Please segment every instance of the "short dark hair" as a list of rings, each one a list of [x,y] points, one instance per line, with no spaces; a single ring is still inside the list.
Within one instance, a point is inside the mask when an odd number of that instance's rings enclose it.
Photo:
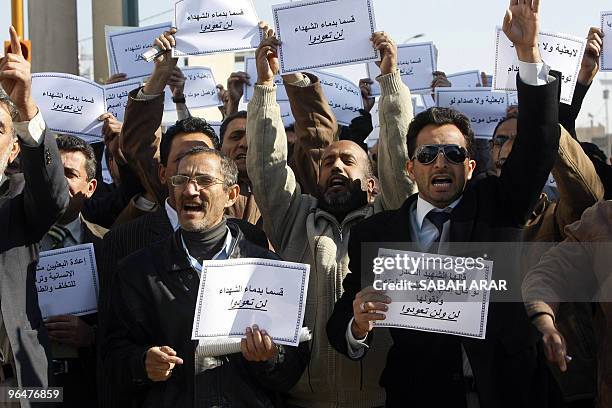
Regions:
[[[496,126],[492,135],[493,138],[501,125],[509,120],[514,119],[518,119],[518,115],[516,114],[512,114],[507,116],[500,121],[498,123]]]
[[[238,170],[237,166],[233,160],[218,150],[209,148],[205,146],[194,146],[189,150],[180,155],[177,159],[177,163],[186,157],[202,153],[211,154],[219,158],[221,166],[221,172],[223,176],[224,184],[224,190],[226,190],[232,186],[238,184]]]
[[[247,117],[247,111],[238,111],[226,117],[222,123],[220,129],[220,141],[222,146],[223,142],[227,128],[229,125],[229,123],[238,118],[242,118],[246,119]]]
[[[178,134],[187,133],[204,133],[212,140],[213,146],[217,150],[220,146],[218,137],[214,130],[205,119],[196,117],[190,117],[177,121],[174,125],[170,126],[162,136],[160,144],[160,161],[162,165],[167,166],[172,143],[174,139]]]
[[[61,134],[57,136],[56,139],[57,146],[60,151],[71,152],[80,152],[86,157],[85,165],[87,176],[87,180],[90,181],[96,177],[97,162],[93,148],[82,139],[74,136]]]
[[[449,108],[432,107],[416,115],[410,124],[407,136],[407,146],[409,157],[412,158],[416,150],[417,138],[422,129],[429,125],[443,126],[449,124],[455,125],[463,135],[465,139],[466,147],[469,157],[474,157],[473,151],[474,137],[474,133],[471,127],[469,118],[457,110]]]

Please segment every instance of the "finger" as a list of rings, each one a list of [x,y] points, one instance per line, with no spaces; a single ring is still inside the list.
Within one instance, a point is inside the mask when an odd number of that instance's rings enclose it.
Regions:
[[[263,342],[263,338],[262,334],[257,325],[253,325],[253,336],[254,344],[256,348],[256,352],[258,356],[262,357],[266,355],[266,351],[265,346]]]
[[[174,366],[175,365],[171,363],[154,360],[151,361],[147,363],[147,368],[151,370],[163,371],[164,372],[169,370],[173,368]]]
[[[354,317],[356,322],[361,323],[366,323],[370,321],[386,320],[386,315],[381,313],[364,313],[358,315]]]
[[[22,52],[19,35],[17,33],[14,27],[11,25],[9,29],[11,48],[11,52],[18,55],[23,56]]]
[[[253,356],[256,356],[256,350],[257,350],[254,343],[253,333],[251,327],[247,327],[246,332],[246,343],[248,352]]]
[[[266,331],[262,331],[262,335],[263,345],[265,349],[266,355],[268,355],[273,351],[274,345],[274,344],[271,337],[270,337]]]
[[[502,26],[502,30],[507,34],[509,32],[512,22],[512,10],[508,9],[505,14]],[[519,1],[517,0],[511,0],[511,4],[514,1]]]
[[[172,47],[176,46],[175,45],[175,41],[174,36],[172,32],[166,32],[165,31],[164,36],[168,42],[171,46]]]
[[[98,117],[98,120],[101,121],[108,119],[112,117],[114,117],[112,113],[106,112]]]
[[[540,7],[540,0],[533,0],[532,7],[531,7],[533,12],[535,13],[539,13]]]
[[[591,40],[598,44],[599,46],[603,45],[603,36],[598,33],[593,33],[591,36]]]
[[[362,294],[358,294],[356,298],[357,299],[361,302],[378,302],[387,303],[387,304],[391,303],[391,298],[384,293],[385,292],[376,291],[374,292],[367,292]]]
[[[518,5],[519,1],[520,0],[510,0],[510,7],[515,6],[513,5]]]
[[[385,303],[379,302],[365,302],[363,308],[365,312],[376,311],[381,311],[385,312],[388,311],[388,307]]]

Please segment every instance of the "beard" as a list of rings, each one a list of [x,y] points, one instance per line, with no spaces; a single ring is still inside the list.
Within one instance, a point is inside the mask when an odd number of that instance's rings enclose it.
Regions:
[[[319,206],[324,210],[336,216],[344,216],[349,213],[362,207],[367,204],[367,192],[358,187],[354,184],[350,184],[348,190],[338,193],[326,191],[322,195]]]

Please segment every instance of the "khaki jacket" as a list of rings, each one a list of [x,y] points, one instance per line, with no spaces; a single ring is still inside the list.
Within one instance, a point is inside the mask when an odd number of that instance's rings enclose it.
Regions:
[[[383,329],[374,336],[376,344],[362,362],[352,361],[333,350],[328,341],[325,328],[335,303],[343,293],[342,282],[348,272],[348,245],[350,228],[362,219],[382,210],[399,208],[406,198],[416,190],[407,176],[405,166],[408,157],[405,138],[412,115],[410,92],[401,81],[400,74],[396,72],[379,78],[382,94],[379,102],[381,126],[379,156],[379,170],[381,193],[374,203],[348,214],[341,223],[332,215],[320,209],[316,198],[302,193],[293,171],[287,164],[287,142],[274,87],[256,86],[253,98],[248,105],[247,130],[249,149],[247,157],[247,166],[255,197],[264,219],[264,229],[277,252],[284,260],[311,264],[305,323],[313,332],[310,364],[299,382],[290,392],[289,404],[305,407],[371,407],[385,405],[384,391],[378,385],[391,339]]]

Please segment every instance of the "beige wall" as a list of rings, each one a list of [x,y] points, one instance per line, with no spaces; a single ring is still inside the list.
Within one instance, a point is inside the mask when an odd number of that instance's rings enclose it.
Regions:
[[[60,72],[78,75],[78,66],[77,9],[76,0],[29,0],[28,8],[29,30],[29,38],[32,43],[32,72]]]
[[[94,71],[94,81],[101,82],[107,79],[109,75],[107,54],[104,29],[105,25],[114,26],[123,26],[123,4],[122,0],[92,0],[93,39]]]

